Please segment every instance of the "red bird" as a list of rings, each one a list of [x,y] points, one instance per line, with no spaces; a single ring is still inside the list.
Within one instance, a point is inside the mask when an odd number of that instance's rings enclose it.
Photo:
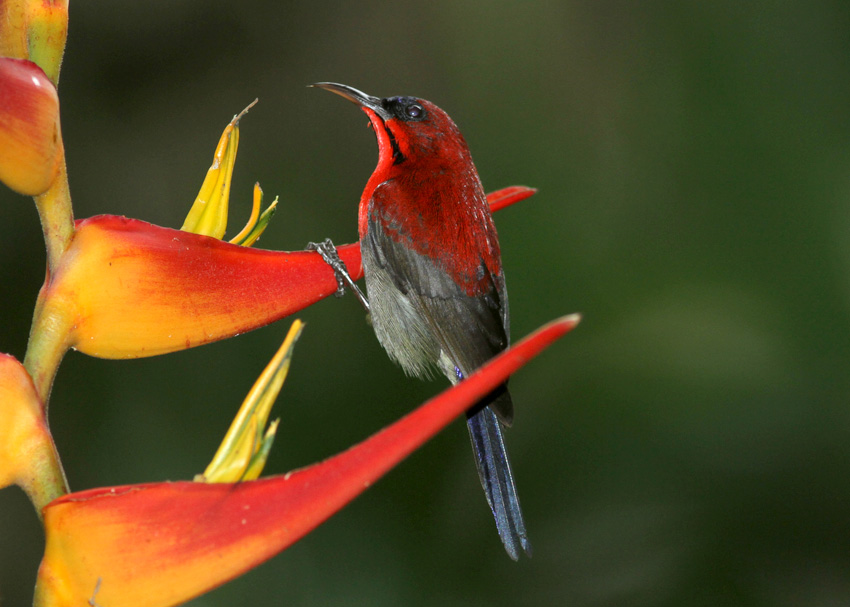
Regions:
[[[378,141],[379,161],[361,196],[358,220],[362,259],[368,303],[347,275],[328,241],[316,247],[336,270],[342,291],[343,280],[354,289],[369,314],[378,339],[389,355],[409,374],[426,379],[435,367],[456,384],[509,345],[508,301],[497,235],[484,191],[466,143],[456,125],[445,112],[429,101],[412,97],[375,98],[349,86],[333,83],[314,84],[360,105],[369,118]],[[507,386],[502,386],[469,412],[467,421],[480,479],[506,551],[516,561],[520,550],[532,554],[500,426],[510,426],[514,412]]]

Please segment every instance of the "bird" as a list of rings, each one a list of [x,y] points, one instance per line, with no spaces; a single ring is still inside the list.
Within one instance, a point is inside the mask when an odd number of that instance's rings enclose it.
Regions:
[[[348,285],[366,309],[379,343],[407,374],[427,380],[438,370],[455,385],[509,346],[509,307],[498,237],[482,184],[463,135],[447,113],[427,100],[410,96],[374,97],[348,85],[322,81],[311,85],[334,93],[362,107],[377,138],[379,158],[361,196],[358,211],[358,228],[366,290],[365,297],[345,269],[330,240],[308,246],[318,251],[335,270],[340,296]],[[505,383],[467,412],[467,422],[478,474],[505,550],[513,560],[532,551],[501,429],[513,423],[513,403]]]

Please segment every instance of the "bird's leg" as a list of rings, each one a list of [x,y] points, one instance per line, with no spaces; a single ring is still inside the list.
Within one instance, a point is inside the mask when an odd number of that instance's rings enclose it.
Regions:
[[[313,250],[319,253],[323,259],[334,271],[338,286],[335,297],[342,297],[345,292],[345,287],[348,286],[353,292],[368,314],[370,310],[369,302],[363,293],[351,277],[344,262],[340,258],[336,248],[329,237],[320,243],[309,242],[306,247],[307,250]]]

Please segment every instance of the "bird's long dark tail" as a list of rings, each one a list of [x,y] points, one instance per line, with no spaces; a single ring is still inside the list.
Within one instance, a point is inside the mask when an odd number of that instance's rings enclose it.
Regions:
[[[480,479],[495,520],[498,532],[508,554],[514,560],[518,560],[520,548],[530,557],[532,550],[526,532],[524,521],[504,442],[500,423],[491,406],[486,406],[468,416],[467,423]],[[511,398],[506,390],[501,397]]]

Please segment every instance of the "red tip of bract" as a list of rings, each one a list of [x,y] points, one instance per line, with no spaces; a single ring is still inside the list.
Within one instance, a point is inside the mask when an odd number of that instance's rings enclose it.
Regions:
[[[532,188],[524,186],[512,186],[487,194],[487,200],[490,205],[491,212],[495,212],[503,209],[517,202],[524,200],[537,192],[536,188]]]
[[[46,191],[55,178],[62,155],[62,150],[59,126],[59,103],[56,88],[38,66],[30,61],[0,57],[0,180],[14,190],[22,194],[34,196]]]
[[[46,551],[39,573],[37,598],[55,607],[85,604],[97,588],[96,604],[157,607],[181,603],[235,577],[291,545],[328,518],[550,344],[574,327],[579,318],[575,316],[553,321],[490,362],[466,380],[444,392],[400,420],[347,451],[318,464],[283,475],[236,484],[166,483],[99,489],[64,496],[45,507]]]

